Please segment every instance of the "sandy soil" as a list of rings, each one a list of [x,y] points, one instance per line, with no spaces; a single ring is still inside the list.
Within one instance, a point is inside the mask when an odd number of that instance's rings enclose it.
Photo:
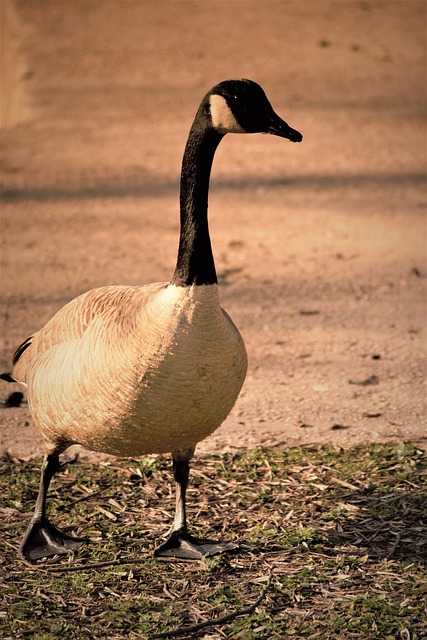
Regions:
[[[301,146],[267,136],[228,136],[219,149],[213,171],[210,203],[211,232],[224,305],[245,337],[250,361],[249,374],[236,407],[223,425],[199,450],[273,443],[332,443],[345,446],[368,440],[426,440],[425,349],[426,244],[425,227],[425,72],[426,68],[425,1],[195,1],[170,2],[18,0],[15,4],[21,27],[20,49],[28,69],[22,81],[28,101],[26,121],[2,129],[2,318],[0,371],[10,370],[10,354],[21,341],[44,324],[54,312],[75,295],[102,284],[138,284],[170,278],[177,251],[179,168],[187,133],[200,99],[213,84],[230,77],[249,77],[263,85],[277,112],[305,135]],[[0,450],[27,457],[44,450],[25,404],[15,409],[1,408]],[[19,387],[0,383],[0,401]]]

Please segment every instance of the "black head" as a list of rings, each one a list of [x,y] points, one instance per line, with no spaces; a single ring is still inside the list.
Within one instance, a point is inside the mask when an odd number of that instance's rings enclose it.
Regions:
[[[231,133],[268,133],[288,139],[294,142],[302,141],[302,135],[291,127],[275,113],[263,89],[255,82],[245,79],[223,81],[212,88],[205,98],[209,105],[210,115],[212,125],[220,134]]]

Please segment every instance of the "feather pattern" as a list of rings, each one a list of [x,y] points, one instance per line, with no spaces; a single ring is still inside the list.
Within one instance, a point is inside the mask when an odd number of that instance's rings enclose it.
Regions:
[[[241,336],[229,317],[220,307],[217,285],[179,287],[165,282],[139,287],[104,287],[79,296],[63,308],[34,336],[13,369],[13,377],[28,385],[28,400],[34,418],[46,442],[48,451],[78,443],[87,448],[117,455],[136,455],[166,452],[192,448],[221,424],[234,404],[245,378],[247,366],[246,352]]]

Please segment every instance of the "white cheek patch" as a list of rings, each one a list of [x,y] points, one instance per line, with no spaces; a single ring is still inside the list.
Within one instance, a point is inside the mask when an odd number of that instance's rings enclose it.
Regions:
[[[210,104],[210,110],[213,127],[221,134],[230,133],[247,133],[238,123],[235,118],[226,101],[222,96],[213,94],[209,97]]]

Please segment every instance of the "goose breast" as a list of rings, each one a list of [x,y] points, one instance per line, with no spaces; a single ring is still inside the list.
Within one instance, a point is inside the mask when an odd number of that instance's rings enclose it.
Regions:
[[[183,287],[162,283],[142,287],[107,287],[84,294],[67,305],[36,335],[16,365],[28,386],[28,398],[35,422],[49,445],[78,443],[89,449],[119,455],[137,455],[168,452],[191,447],[214,431],[228,415],[240,391],[246,374],[247,360],[243,341],[236,327],[220,306],[217,285],[208,285]]]

